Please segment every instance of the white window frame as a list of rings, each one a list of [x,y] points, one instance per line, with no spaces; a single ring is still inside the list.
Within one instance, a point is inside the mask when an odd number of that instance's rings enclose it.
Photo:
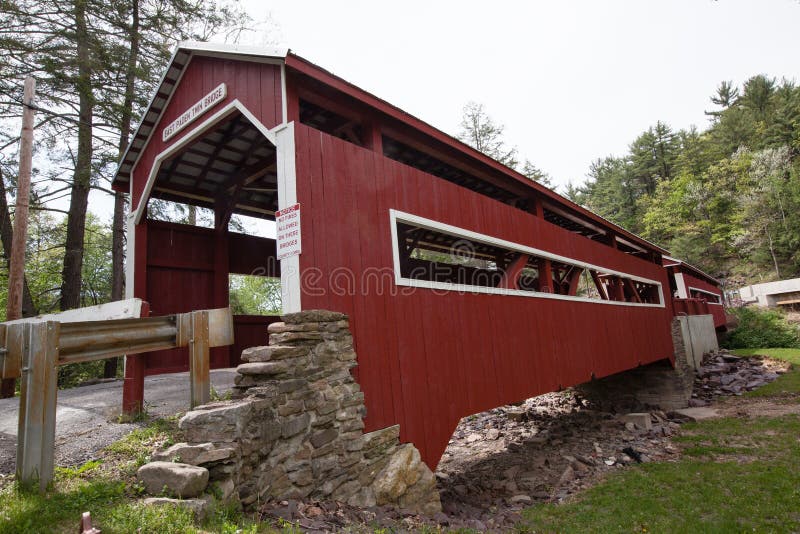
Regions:
[[[720,302],[707,302],[707,304],[712,305],[717,305],[721,306],[723,305],[721,301],[723,300],[722,296],[709,291],[694,287],[690,286],[688,288],[688,293],[690,296],[693,291],[706,294],[717,298]]]
[[[512,242],[418,216],[393,209],[389,211],[395,285],[468,293],[494,294],[569,301],[620,306],[665,308],[665,303],[662,282],[621,272],[552,253],[539,249]],[[398,222],[410,224],[434,231],[439,231],[472,241],[500,247],[517,252],[583,268],[627,278],[631,280],[654,285],[658,288],[659,303],[641,303],[606,300],[568,295],[462,284],[405,278],[401,274],[397,227]]]

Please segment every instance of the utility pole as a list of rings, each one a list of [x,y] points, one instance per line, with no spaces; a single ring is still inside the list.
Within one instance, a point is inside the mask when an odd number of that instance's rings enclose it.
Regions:
[[[31,77],[26,77],[24,84],[22,126],[19,157],[19,167],[12,243],[9,272],[9,280],[6,321],[14,320],[22,318],[22,303],[28,219],[33,143],[35,80]],[[7,398],[14,395],[15,387],[15,379],[4,379],[0,385],[0,397]]]

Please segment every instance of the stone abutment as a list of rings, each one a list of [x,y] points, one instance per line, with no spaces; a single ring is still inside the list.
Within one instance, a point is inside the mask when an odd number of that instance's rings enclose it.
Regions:
[[[188,441],[160,454],[160,459],[184,461],[180,454],[188,447],[204,452],[211,486],[216,485],[224,498],[236,498],[246,507],[271,499],[302,499],[335,500],[363,507],[388,504],[431,515],[441,509],[435,477],[412,444],[400,444],[399,425],[364,434],[365,397],[350,371],[357,365],[347,316],[329,311],[312,310],[285,315],[283,321],[269,326],[269,346],[247,348],[242,355],[243,362],[237,369],[233,399],[202,406],[186,414],[179,423]]]

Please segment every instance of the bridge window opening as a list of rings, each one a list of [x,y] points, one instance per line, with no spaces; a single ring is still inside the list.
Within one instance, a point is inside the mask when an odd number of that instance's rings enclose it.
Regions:
[[[721,300],[719,295],[710,292],[695,288],[690,287],[689,292],[690,298],[701,299],[705,300],[711,304],[721,304]]]
[[[660,283],[567,259],[539,250],[416,217],[392,211],[396,236],[395,249],[396,280],[399,284],[440,289],[523,295],[617,303],[663,306],[662,288]],[[543,279],[548,270],[551,274],[550,280]]]
[[[364,146],[364,132],[361,124],[349,118],[343,116],[321,106],[303,99],[299,101],[300,111],[300,122],[306,125],[343,140],[360,146]]]
[[[174,201],[154,198],[149,201],[147,207],[147,217],[148,219],[207,228],[214,228],[214,211],[210,208]]]
[[[417,149],[385,135],[382,138],[383,152],[384,156],[429,174],[433,175],[477,193],[516,207],[527,212],[531,211],[532,203],[527,199],[523,199],[512,192],[494,185],[463,170],[447,163],[434,155]]]
[[[586,298],[608,300],[599,292],[603,287],[592,278],[596,276],[595,272],[591,272],[587,269],[582,269],[579,276],[578,285],[576,291],[576,295],[580,297]]]
[[[500,267],[505,265],[505,256],[510,252],[499,247],[479,243],[447,234],[403,223],[398,225],[398,234],[403,252],[401,256],[401,272],[403,277],[418,280],[486,287],[497,287],[503,274]]]

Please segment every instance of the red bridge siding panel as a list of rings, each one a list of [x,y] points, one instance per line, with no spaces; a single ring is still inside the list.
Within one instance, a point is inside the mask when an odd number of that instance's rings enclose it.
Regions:
[[[215,246],[218,237],[213,229],[149,220],[143,223],[146,230],[146,294],[141,297],[150,303],[151,315],[165,315],[219,307],[218,298],[225,303],[228,299],[228,278],[215,271]],[[231,272],[245,274],[264,272],[273,276],[278,274],[274,240],[228,232],[228,250],[220,252],[228,256]],[[237,316],[234,326],[235,346],[211,348],[210,357],[211,368],[224,368],[238,364],[241,352],[246,346],[263,345],[268,341],[266,327],[276,317]],[[188,371],[188,348],[150,352],[144,355],[146,374]],[[222,282],[222,288],[215,285]],[[215,287],[218,296],[215,300]]]
[[[367,399],[367,431],[401,423],[401,439],[415,443],[430,466],[435,467],[460,417],[589,380],[593,372],[598,378],[657,360],[672,359],[671,307],[655,308],[579,302],[554,299],[450,292],[390,285],[385,291],[355,289],[346,295],[321,290],[332,276],[345,271],[358,281],[367,268],[392,273],[393,263],[388,209],[398,210],[660,282],[668,294],[667,273],[661,266],[636,258],[567,231],[521,211],[297,123],[296,128],[298,197],[314,231],[304,225],[301,268],[318,268],[322,281],[303,285],[302,308],[326,308],[349,313],[355,334],[355,347],[359,355],[359,381]]]
[[[683,277],[688,291],[692,291],[688,288],[694,288],[709,292],[719,296],[721,302],[723,301],[722,292],[719,287],[704,280],[693,276],[683,271]],[[714,318],[714,322],[715,328],[725,327],[726,323],[726,318],[723,304],[716,304],[709,302],[708,307],[709,312]]]
[[[132,204],[134,208],[138,203],[150,170],[157,155],[184,136],[196,126],[237,98],[266,128],[273,128],[282,121],[281,110],[280,67],[276,65],[250,62],[234,62],[219,58],[205,57],[194,57],[186,69],[179,85],[175,88],[172,98],[159,121],[155,126],[148,144],[142,152],[132,177]],[[199,117],[189,126],[167,141],[162,141],[162,129],[174,120],[216,87],[223,82],[227,84],[227,97]]]
[[[252,347],[263,346],[268,344],[268,333],[267,329],[270,324],[281,321],[280,316],[274,315],[267,316],[253,315],[236,315],[233,317],[234,327],[234,344],[231,348],[231,356],[230,367],[237,366],[241,361],[241,354],[244,349]]]

